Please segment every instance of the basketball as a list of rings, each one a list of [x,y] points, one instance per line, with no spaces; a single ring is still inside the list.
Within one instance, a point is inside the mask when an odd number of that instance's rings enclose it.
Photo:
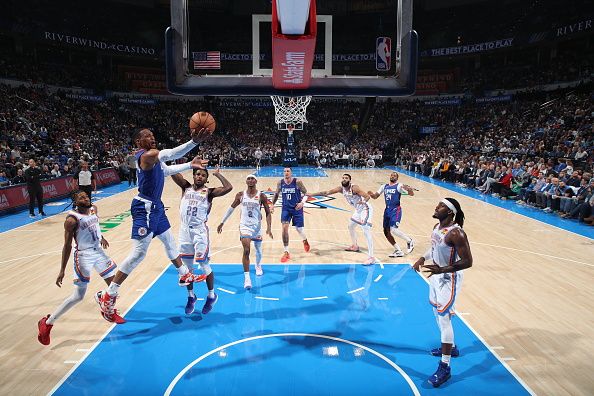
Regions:
[[[201,112],[197,112],[192,115],[189,122],[189,126],[190,130],[199,130],[203,128],[207,129],[211,135],[215,130],[216,126],[216,122],[210,113],[202,111]]]

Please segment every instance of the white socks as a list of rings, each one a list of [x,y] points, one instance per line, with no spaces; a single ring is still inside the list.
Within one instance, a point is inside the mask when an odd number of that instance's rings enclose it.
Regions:
[[[106,290],[109,295],[113,297],[113,296],[117,296],[119,291],[120,285],[112,281]]]
[[[443,355],[442,353],[442,356],[441,361],[446,364],[448,365],[450,364],[451,356],[452,355]]]
[[[244,272],[244,278],[245,280],[249,280],[250,278],[250,273],[248,272]]]
[[[181,266],[177,268],[179,275],[182,276],[188,273],[189,271],[188,267],[184,264],[181,265]]]
[[[393,244],[395,251],[401,251],[401,250],[400,246],[396,243],[394,243],[394,246]]]
[[[208,297],[210,298],[214,298],[215,296],[214,291],[213,289],[209,289],[208,292]]]

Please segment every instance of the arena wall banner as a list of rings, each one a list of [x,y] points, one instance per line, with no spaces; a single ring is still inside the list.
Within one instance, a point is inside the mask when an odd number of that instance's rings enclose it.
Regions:
[[[452,47],[437,48],[425,50],[421,52],[421,56],[428,56],[433,57],[442,56],[461,55],[487,51],[503,48],[512,47],[515,38],[505,38],[502,39],[479,43],[477,43]]]
[[[131,98],[121,97],[117,100],[121,103],[135,104],[148,105],[153,105],[157,104],[157,100],[149,98]]]
[[[45,31],[43,34],[43,39],[64,44],[81,47],[112,51],[122,53],[134,55],[142,55],[155,56],[158,54],[159,50],[150,47],[146,47],[130,44],[125,44],[92,39],[81,37],[68,35],[63,33],[51,32]]]
[[[108,168],[106,169],[102,169],[98,171],[93,172],[96,182],[97,187],[102,187],[120,183],[120,179],[118,171],[114,168]]]
[[[26,184],[21,184],[0,189],[0,214],[28,206],[29,200],[28,188]],[[72,176],[67,176],[43,181],[42,180],[43,196],[44,201],[49,201],[66,197],[74,190],[76,183]],[[93,172],[96,179],[97,187],[104,187],[109,185],[116,184],[120,182],[119,174],[115,168],[108,168]]]
[[[458,98],[450,98],[448,99],[438,99],[434,100],[424,101],[424,105],[429,106],[457,106],[461,105],[462,101],[462,99]]]
[[[332,62],[357,62],[376,61],[376,53],[359,53],[357,54],[332,54]],[[221,52],[221,61],[239,61],[252,62],[252,54],[238,53],[227,53]],[[325,55],[322,53],[314,54],[314,61],[319,62],[324,61]],[[266,54],[260,54],[260,61],[270,60],[270,56]]]
[[[97,95],[79,94],[73,93],[69,93],[65,95],[67,98],[72,99],[86,101],[97,102],[101,102],[105,100],[104,96]]]
[[[476,98],[475,102],[478,104],[486,103],[507,102],[511,101],[512,99],[512,95],[502,95],[500,96],[484,97],[480,98]]]

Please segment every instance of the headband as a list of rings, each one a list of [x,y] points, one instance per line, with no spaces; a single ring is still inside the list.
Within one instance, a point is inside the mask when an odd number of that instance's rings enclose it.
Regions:
[[[454,214],[455,215],[457,214],[457,210],[453,204],[448,200],[444,198],[440,202],[447,206]]]

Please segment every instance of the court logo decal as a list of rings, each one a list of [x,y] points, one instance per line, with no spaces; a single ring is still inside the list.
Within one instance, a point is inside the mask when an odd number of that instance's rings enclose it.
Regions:
[[[343,211],[348,211],[343,209],[324,203],[330,201],[337,199],[335,197],[329,196],[308,196],[308,200],[306,202],[304,206],[305,209],[325,209],[329,208],[338,210]],[[272,202],[275,192],[273,191],[265,191],[264,193],[269,201]],[[274,207],[282,207],[282,194],[279,194],[279,197]]]

